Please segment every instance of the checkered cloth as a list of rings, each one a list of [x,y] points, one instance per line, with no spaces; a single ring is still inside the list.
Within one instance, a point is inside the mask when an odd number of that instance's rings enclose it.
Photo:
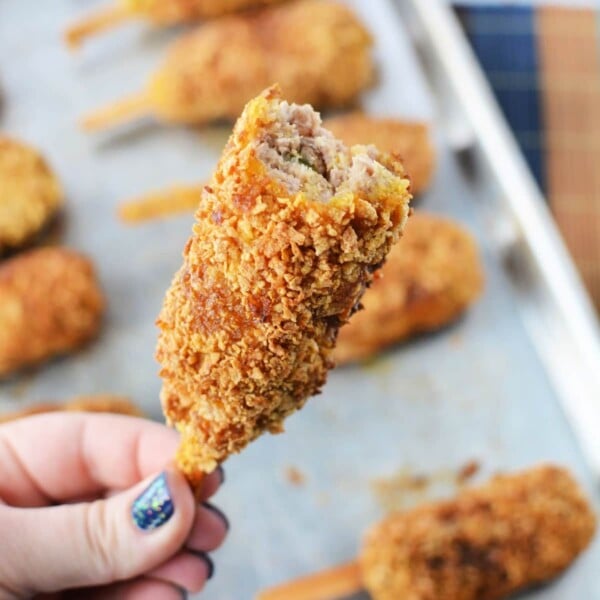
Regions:
[[[560,229],[596,305],[600,305],[600,10],[554,7],[504,6],[459,6],[457,10],[468,36],[532,170],[546,194]]]

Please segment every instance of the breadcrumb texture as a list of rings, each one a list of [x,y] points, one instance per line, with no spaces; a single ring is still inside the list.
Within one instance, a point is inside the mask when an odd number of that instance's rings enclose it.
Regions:
[[[374,527],[367,535],[360,560],[365,585],[375,600],[496,600],[555,577],[568,567],[590,542],[596,530],[596,517],[581,490],[566,470],[552,466],[541,466],[516,475],[496,477],[485,486],[465,491],[454,500],[424,506],[408,512],[393,515]]]
[[[397,154],[402,160],[411,182],[411,191],[415,196],[424,192],[431,182],[436,163],[436,155],[427,124],[420,122],[413,122],[390,118],[381,118],[370,116],[360,112],[352,112],[347,114],[324,120],[324,126],[348,145],[363,144],[371,144],[375,146],[381,151],[391,154]]]
[[[153,107],[158,116],[168,121],[204,123],[218,119],[237,119],[246,102],[277,81],[289,100],[298,103],[308,103],[320,108],[346,105],[374,81],[374,67],[371,55],[372,38],[351,10],[341,4],[324,0],[302,0],[252,13],[232,16],[210,22],[176,42],[162,67],[150,82],[149,95]]]
[[[72,352],[93,338],[99,330],[105,304],[92,264],[87,258],[65,248],[41,248],[19,255],[0,264],[0,378],[23,368],[37,364],[58,355]]]
[[[287,0],[122,0],[122,5],[132,12],[143,15],[150,20],[160,24],[170,24],[201,19],[209,19],[244,10],[281,3]]]
[[[80,412],[109,413],[140,417],[145,416],[140,408],[127,397],[107,394],[100,394],[98,395],[80,396],[63,403],[41,403],[28,406],[18,411],[0,414],[0,423],[6,423],[37,414],[62,411],[71,412]]]
[[[0,255],[7,251],[24,245],[37,235],[56,213],[63,202],[63,192],[60,184],[41,155],[34,149],[18,141],[0,135]]]
[[[315,121],[319,117],[308,108],[283,103],[279,89],[275,86],[249,103],[237,124],[210,184],[206,187],[196,215],[195,231],[184,250],[184,263],[168,291],[158,321],[160,332],[157,353],[163,379],[162,400],[166,417],[181,431],[183,438],[177,461],[193,484],[233,452],[237,452],[265,431],[281,432],[283,418],[302,407],[308,397],[318,392],[325,381],[338,329],[354,311],[374,272],[399,236],[408,213],[409,183],[402,175],[401,164],[368,148],[339,149],[327,159],[341,166],[333,170],[342,180],[326,202],[317,181],[327,181],[312,168],[290,158],[289,169],[308,179],[297,192],[290,193],[274,169],[258,158],[269,138],[274,147],[286,145],[280,117],[285,111],[298,116],[299,123],[286,125],[290,135],[303,129],[302,114]],[[327,131],[320,138],[323,144],[340,145]],[[318,141],[303,137],[305,144]],[[349,163],[345,172],[340,164]],[[369,158],[375,153],[379,161]]]
[[[349,324],[341,330],[334,356],[338,364],[368,359],[386,347],[420,333],[437,330],[456,319],[480,296],[484,283],[483,268],[475,241],[467,231],[453,221],[426,213],[416,212],[408,222],[402,240],[393,247],[383,268],[376,274],[374,283],[364,296],[362,303],[364,309],[353,316]]]

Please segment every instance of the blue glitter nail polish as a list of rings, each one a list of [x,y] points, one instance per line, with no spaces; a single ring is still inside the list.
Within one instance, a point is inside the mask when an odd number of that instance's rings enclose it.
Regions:
[[[132,508],[132,517],[134,522],[138,528],[144,531],[150,531],[158,528],[168,521],[174,513],[174,506],[168,486],[165,473],[161,473],[134,502]]]

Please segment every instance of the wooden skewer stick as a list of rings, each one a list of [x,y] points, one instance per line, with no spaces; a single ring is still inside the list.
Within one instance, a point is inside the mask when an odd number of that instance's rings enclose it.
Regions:
[[[164,217],[195,210],[198,206],[202,192],[203,184],[195,185],[181,185],[160,192],[154,193],[122,203],[118,210],[119,217],[124,223],[135,224]]]
[[[72,49],[78,49],[85,39],[100,32],[113,28],[131,19],[132,15],[131,11],[125,7],[116,5],[104,8],[90,15],[68,27],[64,35],[65,42]]]
[[[123,99],[106,106],[91,113],[84,117],[81,121],[81,126],[87,131],[96,131],[109,128],[152,113],[151,103],[145,93],[141,93]]]
[[[255,600],[338,600],[361,591],[363,587],[360,568],[358,562],[354,561],[343,565],[262,591],[256,596]]]

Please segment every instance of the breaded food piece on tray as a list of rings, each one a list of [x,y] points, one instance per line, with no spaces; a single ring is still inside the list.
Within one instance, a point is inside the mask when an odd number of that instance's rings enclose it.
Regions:
[[[515,475],[497,477],[485,486],[464,491],[454,500],[423,506],[408,512],[392,515],[373,528],[366,537],[360,561],[366,587],[375,600],[497,600],[558,576],[588,546],[596,530],[596,517],[578,485],[567,471],[558,467],[544,466]]]
[[[13,421],[33,415],[38,414],[63,411],[70,412],[88,412],[120,414],[130,416],[145,416],[140,408],[127,397],[107,394],[92,395],[80,396],[63,403],[54,403],[48,402],[31,405],[17,411],[0,414],[0,424]]]
[[[99,286],[93,265],[89,259],[71,250],[57,247],[50,247],[27,251],[0,264],[0,379],[21,369],[32,366],[57,356],[75,351],[95,337],[99,330],[105,306],[104,298]]]
[[[59,182],[42,156],[33,148],[19,141],[0,135],[0,256],[6,251],[18,248],[28,243],[49,223],[63,204],[63,192]]]
[[[371,51],[373,42],[371,36],[356,15],[342,3],[326,0],[302,0],[242,15],[236,15],[213,21],[184,36],[173,45],[163,64],[151,79],[145,92],[97,111],[84,119],[83,126],[90,130],[101,129],[139,116],[152,115],[165,122],[203,124],[220,119],[235,120],[246,103],[268,86],[279,83],[289,101],[311,104],[318,108],[345,106],[354,101],[360,93],[374,82],[375,70]]]
[[[142,19],[157,25],[170,25],[220,17],[224,15],[259,7],[281,3],[288,0],[118,0],[115,4],[107,6],[77,21],[67,28],[65,35],[65,41],[72,49],[76,49],[88,38],[96,34],[113,28],[121,24],[138,19]]]
[[[167,293],[158,322],[160,329],[157,353],[163,379],[162,402],[167,419],[183,434],[177,462],[193,484],[229,455],[240,450],[264,432],[281,432],[283,419],[296,410],[324,385],[339,327],[349,319],[378,266],[401,233],[409,211],[409,183],[399,162],[369,146],[347,147],[321,126],[320,118],[309,105],[288,104],[274,86],[249,103],[235,127],[210,184],[205,187],[196,216],[194,231],[184,250],[184,262]]]
[[[420,333],[434,331],[457,319],[481,294],[484,282],[483,268],[476,243],[472,236],[458,224],[449,219],[417,211],[410,219],[400,242],[393,247],[384,266],[376,276],[371,288],[366,292],[362,302],[364,308],[353,316],[349,324],[341,330],[334,354],[335,360],[340,364],[367,359],[382,350],[398,342]]]
[[[371,144],[377,147],[380,151],[399,155],[402,160],[411,182],[411,192],[416,196],[424,192],[430,184],[435,167],[436,156],[427,123],[409,121],[393,118],[379,118],[359,112],[353,112],[343,115],[326,119],[323,125],[348,145],[361,144]]]
[[[422,505],[411,510],[392,514],[373,527],[365,537],[359,560],[265,590],[256,596],[257,600],[339,600],[366,589],[373,600],[499,600],[557,577],[584,551],[594,536],[597,522],[592,506],[568,471],[557,466],[543,465],[516,474],[497,476],[484,486],[464,490],[453,499]]]

